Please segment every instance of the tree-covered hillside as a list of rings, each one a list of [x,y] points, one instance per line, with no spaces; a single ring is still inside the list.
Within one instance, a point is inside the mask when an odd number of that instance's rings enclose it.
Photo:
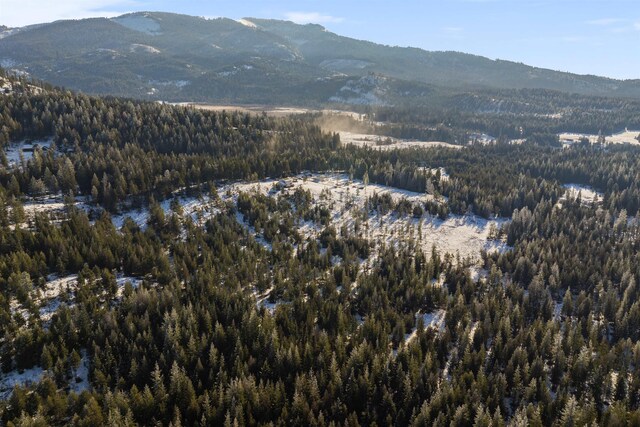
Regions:
[[[60,21],[4,31],[0,40],[0,59],[5,67],[63,86],[88,93],[170,101],[202,101],[212,103],[254,104],[321,105],[334,101],[352,105],[410,105],[433,102],[432,87],[445,88],[445,93],[483,89],[540,89],[594,96],[607,96],[638,99],[640,95],[640,82],[636,80],[623,81],[593,76],[578,75],[533,67],[517,63],[455,52],[431,52],[413,48],[392,47],[341,36],[327,31],[319,25],[298,25],[290,22],[249,18],[238,21],[224,18],[214,19],[158,12],[139,12],[109,19],[101,18]],[[383,79],[374,85],[363,84],[360,80],[372,75]]]
[[[320,426],[401,425],[635,425],[640,423],[640,326],[638,241],[640,234],[639,148],[580,144],[562,150],[533,139],[522,144],[380,150],[344,145],[338,135],[323,133],[310,117],[276,118],[232,112],[217,112],[116,98],[98,98],[4,77],[12,86],[0,99],[0,412],[2,425],[315,425]]]

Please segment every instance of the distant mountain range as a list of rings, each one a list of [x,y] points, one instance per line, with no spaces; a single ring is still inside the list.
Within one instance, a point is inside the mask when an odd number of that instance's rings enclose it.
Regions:
[[[159,12],[129,14],[110,19],[102,18],[62,21],[19,28],[0,27],[0,66],[13,72],[22,73],[59,85],[89,93],[172,101],[306,105],[335,104],[370,105],[423,105],[442,98],[442,94],[461,93],[471,90],[546,89],[583,95],[640,98],[640,80],[621,81],[602,77],[579,75],[532,67],[522,64],[455,52],[430,52],[415,48],[391,47],[345,37],[330,32],[318,24],[300,25],[284,21],[248,18],[237,21],[223,18],[211,19]]]

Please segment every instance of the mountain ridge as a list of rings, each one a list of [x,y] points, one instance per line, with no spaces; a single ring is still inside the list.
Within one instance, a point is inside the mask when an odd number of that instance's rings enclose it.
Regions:
[[[5,29],[0,32],[0,65],[11,70],[84,92],[155,100],[182,101],[310,104],[347,103],[364,104],[368,96],[376,106],[404,103],[403,98],[420,98],[420,102],[431,102],[426,92],[433,93],[433,87],[461,90],[490,89],[544,89],[576,94],[640,99],[640,80],[621,80],[591,75],[581,75],[535,67],[516,62],[451,51],[428,51],[413,47],[388,46],[335,34],[318,24],[301,25],[288,21],[248,17],[237,20],[226,18],[207,18],[161,12],[136,12],[112,18],[93,18],[59,21],[15,29]],[[363,97],[343,96],[351,87],[373,82],[384,83],[383,87],[374,87]]]

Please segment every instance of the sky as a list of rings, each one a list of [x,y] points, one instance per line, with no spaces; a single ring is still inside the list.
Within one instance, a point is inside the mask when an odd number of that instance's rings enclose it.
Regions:
[[[170,1],[118,0],[0,0],[0,24],[13,27],[64,19],[73,19],[100,16],[110,17],[133,11],[162,11],[209,17],[226,17],[235,19],[250,17],[285,19],[300,23],[317,23],[338,34],[393,46],[408,46],[440,51],[451,50],[525,63],[529,65],[582,74],[592,74],[623,79],[640,78],[640,0],[366,0],[240,0],[178,0]]]

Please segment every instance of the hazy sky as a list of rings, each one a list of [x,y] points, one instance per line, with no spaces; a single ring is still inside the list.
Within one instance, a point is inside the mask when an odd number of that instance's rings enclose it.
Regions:
[[[344,35],[390,45],[421,47],[428,50],[453,50],[521,62],[537,66],[585,74],[595,74],[618,78],[640,78],[640,0],[369,0],[280,0],[184,0],[162,1],[124,0],[0,0],[0,25],[17,26],[63,19],[97,16],[113,16],[132,11],[168,11],[208,17],[256,17],[286,19],[302,23],[312,22],[321,24],[331,31]]]

